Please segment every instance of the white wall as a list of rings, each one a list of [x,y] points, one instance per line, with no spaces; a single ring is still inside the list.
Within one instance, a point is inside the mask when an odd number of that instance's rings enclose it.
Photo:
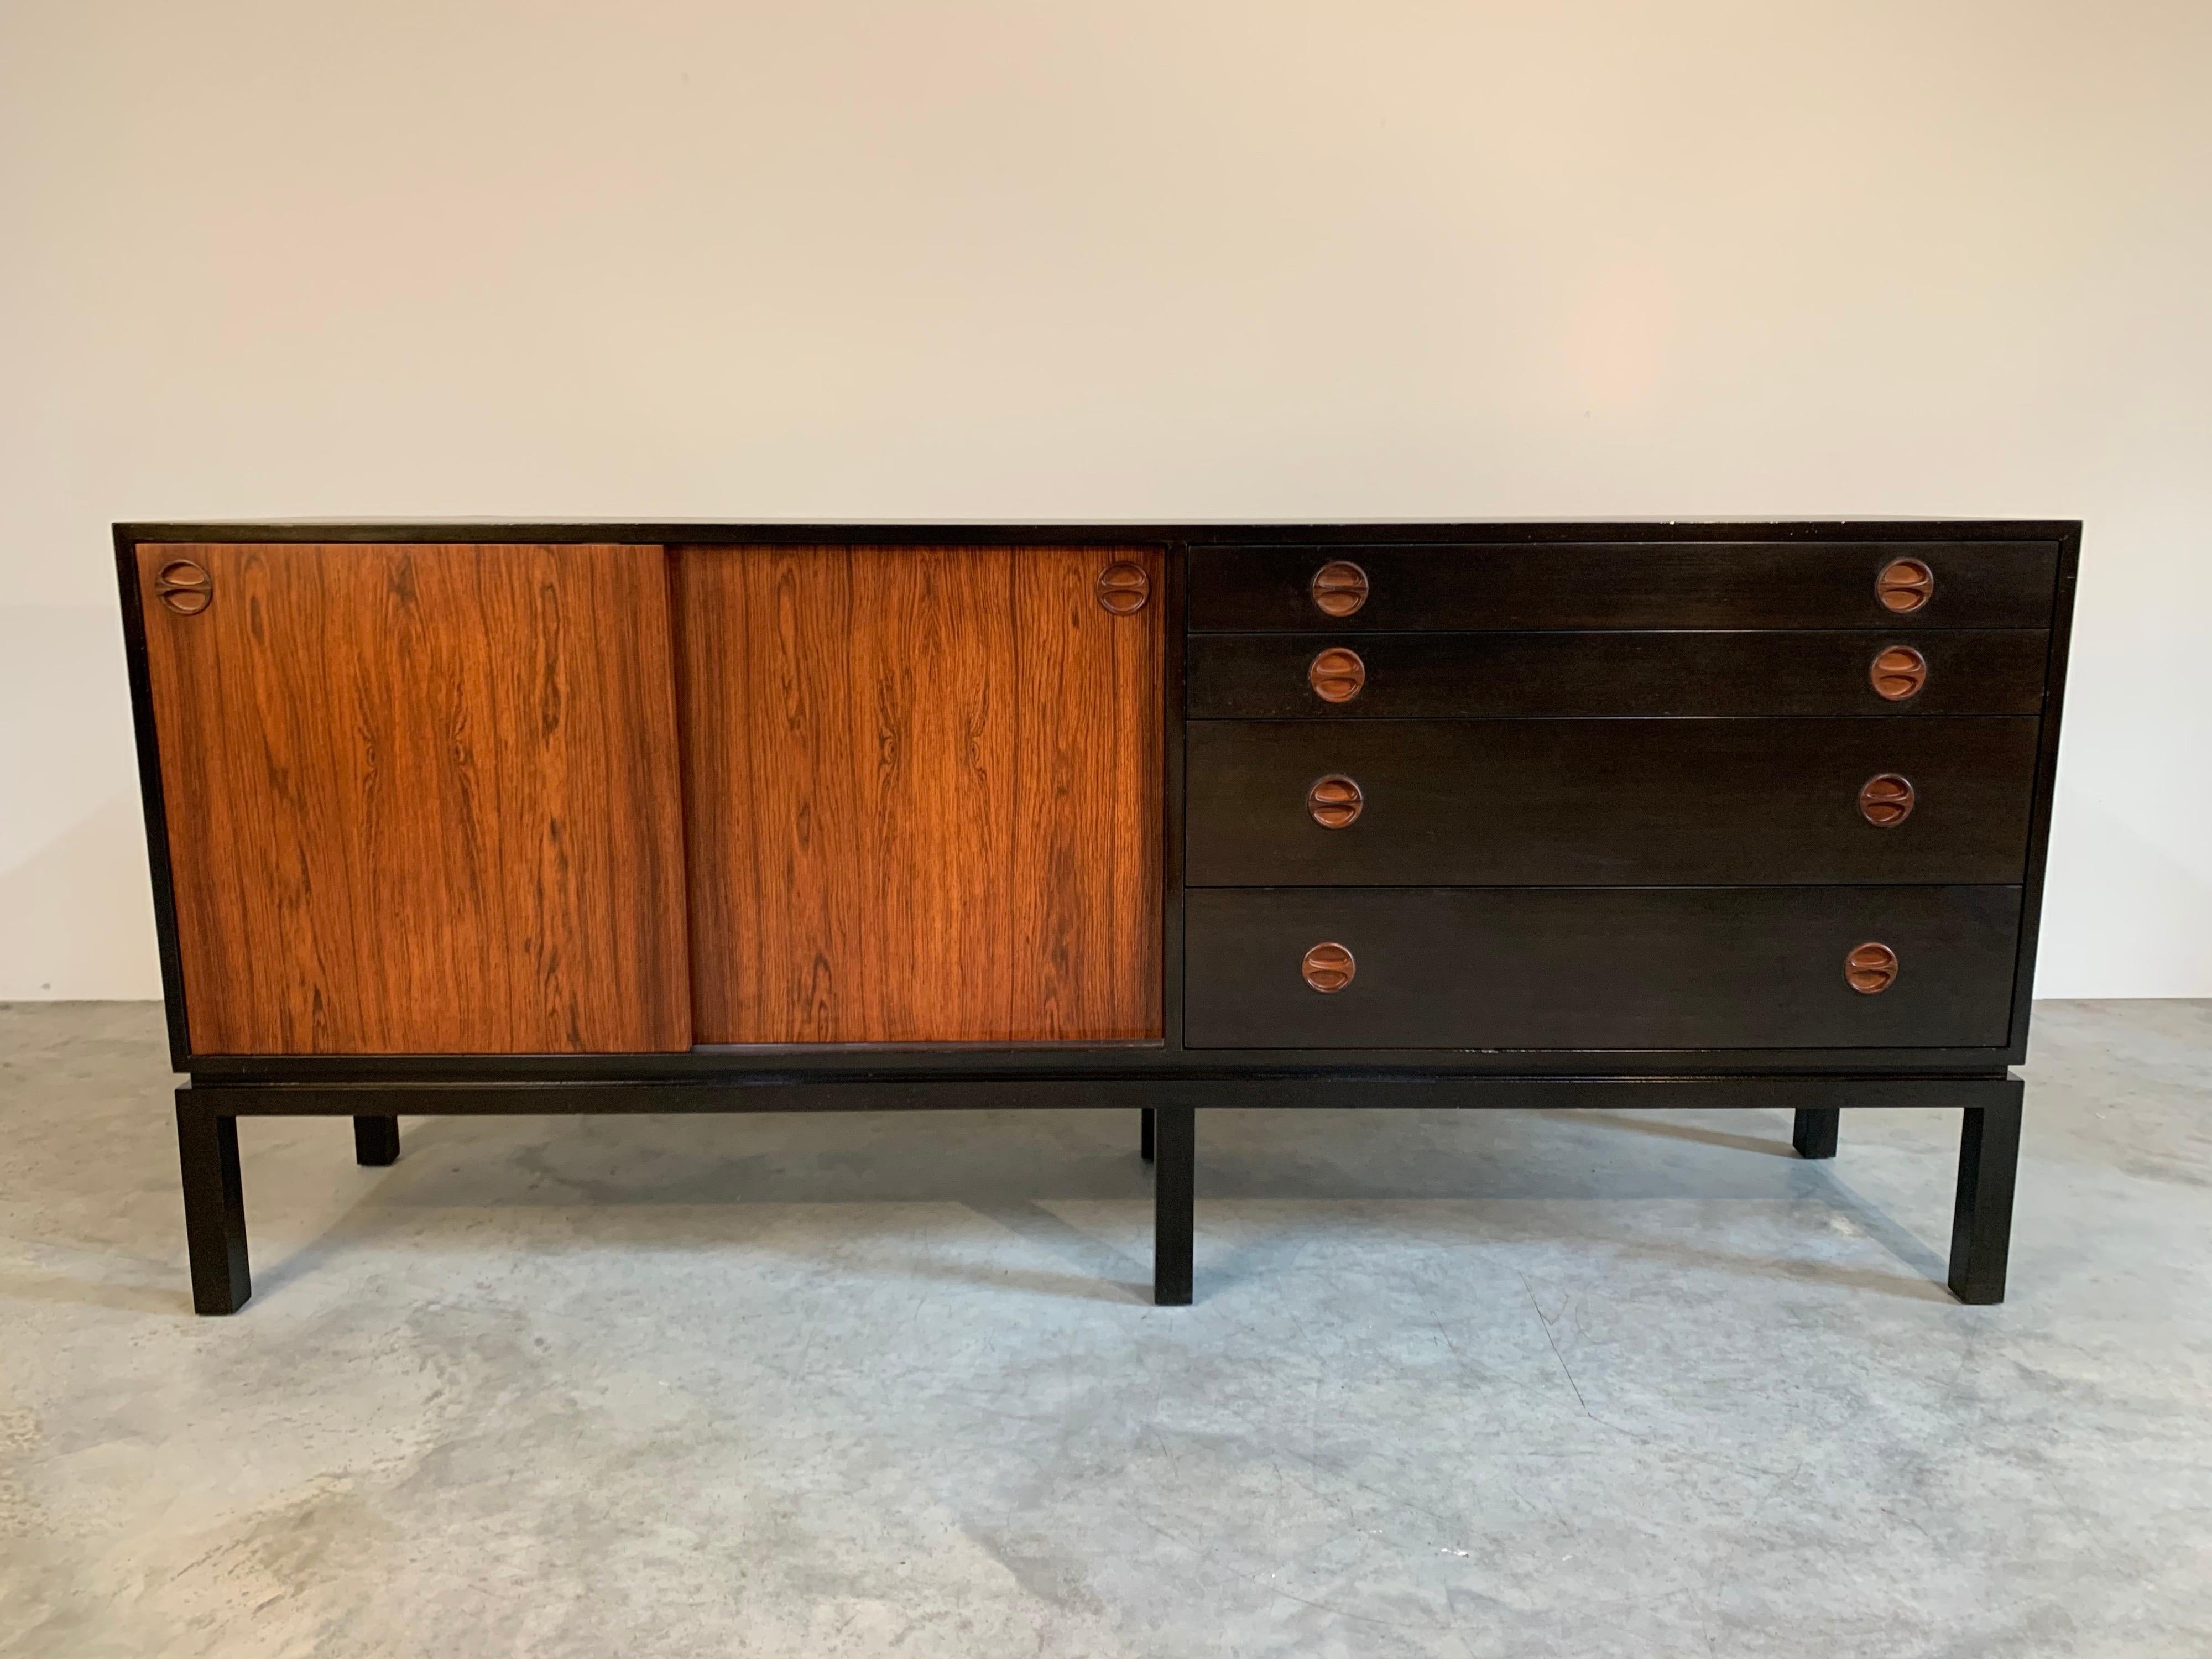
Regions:
[[[2046,995],[2212,994],[2212,8],[2197,0],[1396,3],[1097,0],[1093,3],[467,4],[7,0],[0,7],[0,998],[158,994],[106,529],[113,518],[233,515],[1193,516],[1998,514],[2082,516],[2088,526],[2041,986]]]

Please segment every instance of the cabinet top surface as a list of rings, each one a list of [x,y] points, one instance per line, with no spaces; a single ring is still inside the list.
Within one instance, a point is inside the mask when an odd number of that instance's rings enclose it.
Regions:
[[[192,520],[120,522],[113,527],[118,542],[600,542],[697,544],[863,541],[890,544],[1122,543],[1136,540],[1207,545],[1620,542],[2075,540],[2080,536],[2080,520],[2021,519],[1576,520],[518,520],[454,518],[388,520],[340,519]]]

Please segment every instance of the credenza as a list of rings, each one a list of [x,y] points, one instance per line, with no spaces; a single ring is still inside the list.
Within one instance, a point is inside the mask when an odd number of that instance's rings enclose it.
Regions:
[[[234,1312],[251,1294],[236,1121],[256,1114],[350,1116],[362,1163],[392,1163],[403,1114],[1128,1106],[1155,1173],[1157,1301],[1191,1300],[1196,1114],[1202,1106],[1784,1108],[1802,1156],[1833,1156],[1842,1108],[1946,1107],[1963,1115],[1948,1285],[1966,1303],[2003,1297],[2033,975],[2081,526],[2056,521],[945,525],[474,522],[119,524],[115,542],[173,1062],[192,1295],[201,1313]]]

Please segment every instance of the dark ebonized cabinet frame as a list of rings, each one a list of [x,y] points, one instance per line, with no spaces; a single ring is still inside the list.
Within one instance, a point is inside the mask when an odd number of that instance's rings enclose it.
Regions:
[[[235,1124],[240,1115],[351,1116],[362,1164],[393,1162],[400,1115],[1126,1107],[1143,1112],[1143,1152],[1156,1161],[1156,1300],[1190,1301],[1196,1110],[1202,1106],[1790,1108],[1801,1156],[1834,1156],[1841,1108],[1942,1107],[1963,1113],[1949,1287],[1968,1304],[2002,1300],[2023,1085],[2006,1068],[2025,1060],[2081,527],[2072,520],[1710,523],[1303,524],[745,524],[669,522],[125,523],[113,530],[173,1067],[189,1079],[175,1096],[195,1308],[205,1314],[234,1312],[251,1294]],[[195,1053],[191,1046],[137,557],[142,543],[376,543],[1158,546],[1166,552],[1162,894],[1163,1035],[1159,1040],[1092,1044],[701,1046],[686,1052],[625,1054],[270,1056]],[[1191,1048],[1183,1042],[1186,608],[1191,558],[1213,548],[1522,548],[1613,543],[1807,544],[1874,542],[1890,544],[2041,542],[2057,550],[2007,1042],[1983,1048],[1571,1050]]]

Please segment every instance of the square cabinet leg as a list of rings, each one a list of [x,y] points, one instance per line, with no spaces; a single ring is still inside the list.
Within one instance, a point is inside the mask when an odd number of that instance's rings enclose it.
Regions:
[[[357,1164],[378,1168],[395,1164],[399,1155],[399,1139],[397,1116],[356,1116],[352,1119]]]
[[[1150,1108],[1141,1109],[1140,1120],[1140,1158],[1146,1163],[1153,1163],[1156,1158],[1155,1135],[1156,1132],[1154,1109]]]
[[[238,1311],[252,1296],[235,1116],[219,1115],[194,1103],[189,1088],[177,1091],[177,1115],[188,1254],[195,1310],[201,1315],[226,1315]]]
[[[2010,1100],[2002,1105],[1964,1109],[1948,1281],[1950,1288],[1963,1304],[1995,1304],[2004,1299],[2021,1122],[2021,1086],[2015,1080]]]
[[[1799,1157],[1808,1159],[1826,1159],[1837,1156],[1840,1108],[1796,1109],[1793,1131],[1793,1144]]]
[[[1153,1118],[1156,1218],[1155,1301],[1158,1305],[1188,1305],[1193,1301],[1193,1262],[1194,1173],[1194,1107],[1163,1105],[1147,1115]]]

